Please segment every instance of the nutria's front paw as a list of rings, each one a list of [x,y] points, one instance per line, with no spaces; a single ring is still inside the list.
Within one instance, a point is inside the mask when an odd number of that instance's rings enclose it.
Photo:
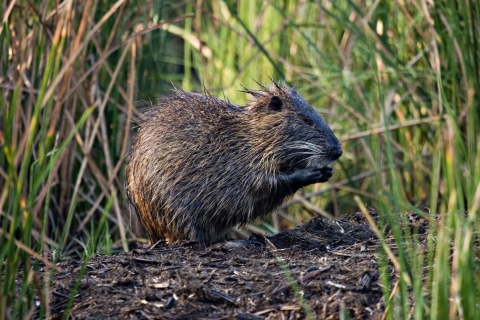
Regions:
[[[332,167],[330,166],[326,166],[320,169],[323,176],[317,181],[320,182],[325,182],[329,180],[329,179],[332,175]]]
[[[319,182],[324,182],[328,180],[331,176],[331,167],[329,171],[322,168],[306,167],[308,168],[297,169],[289,175],[290,181],[294,188],[300,188],[312,184]]]

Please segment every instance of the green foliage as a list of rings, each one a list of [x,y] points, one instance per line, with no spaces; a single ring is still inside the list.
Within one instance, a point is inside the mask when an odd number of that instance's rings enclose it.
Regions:
[[[48,295],[35,286],[38,261],[32,267],[30,257],[35,254],[71,255],[83,244],[85,258],[97,251],[128,250],[127,237],[140,236],[140,230],[131,224],[123,189],[122,163],[128,149],[129,135],[140,110],[171,90],[172,84],[190,90],[204,90],[243,105],[247,98],[239,86],[256,87],[254,80],[264,83],[276,78],[296,86],[308,101],[319,110],[343,142],[345,153],[335,166],[335,175],[328,185],[308,187],[302,197],[289,201],[289,213],[300,221],[306,215],[330,207],[336,215],[358,210],[353,195],[358,195],[369,206],[377,207],[395,240],[400,278],[390,278],[389,256],[382,251],[379,255],[387,318],[478,319],[479,285],[476,251],[480,204],[480,50],[480,1],[441,1],[338,1],[247,0],[177,1],[149,0],[140,6],[131,1],[9,1],[1,16],[4,22],[0,27],[0,256],[0,319],[34,313],[33,296],[48,304]],[[427,248],[421,248],[416,230],[409,228],[404,211],[425,213],[430,222]],[[42,304],[42,314],[48,315],[48,305]],[[22,284],[14,284],[18,275]]]

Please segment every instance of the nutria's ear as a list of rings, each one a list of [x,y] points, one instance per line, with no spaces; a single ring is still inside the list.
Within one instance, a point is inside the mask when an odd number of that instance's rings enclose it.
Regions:
[[[273,96],[267,106],[267,111],[272,112],[277,112],[282,110],[283,104],[283,100],[278,96]]]

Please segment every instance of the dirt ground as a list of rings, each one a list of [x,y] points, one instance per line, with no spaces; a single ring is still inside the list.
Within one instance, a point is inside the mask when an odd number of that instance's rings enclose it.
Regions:
[[[137,249],[130,252],[110,256],[96,255],[89,262],[70,311],[70,318],[75,319],[296,319],[307,318],[307,312],[312,312],[313,318],[326,319],[339,319],[342,306],[352,319],[381,319],[384,309],[377,262],[379,241],[360,212],[331,222],[319,216],[311,219],[307,224],[272,236],[254,235],[248,240],[219,243],[206,248],[194,243],[185,243],[170,245],[161,242],[153,249]],[[65,273],[56,273],[52,286],[51,311],[55,318],[60,318],[82,267],[82,261],[65,260],[57,264]],[[396,276],[392,267],[391,277]]]

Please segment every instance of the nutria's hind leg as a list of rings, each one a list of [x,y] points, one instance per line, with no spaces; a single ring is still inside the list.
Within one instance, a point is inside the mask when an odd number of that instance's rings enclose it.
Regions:
[[[198,225],[192,226],[190,225],[187,229],[187,230],[184,234],[185,240],[198,242],[200,245],[207,246],[210,244],[208,240],[208,236],[207,236],[205,231],[201,227],[197,226]]]
[[[207,246],[217,243],[225,241],[226,235],[225,231],[221,231],[217,230],[211,225],[209,229],[202,226],[197,226],[191,229],[189,234],[188,239],[189,240],[195,241],[202,245]]]

